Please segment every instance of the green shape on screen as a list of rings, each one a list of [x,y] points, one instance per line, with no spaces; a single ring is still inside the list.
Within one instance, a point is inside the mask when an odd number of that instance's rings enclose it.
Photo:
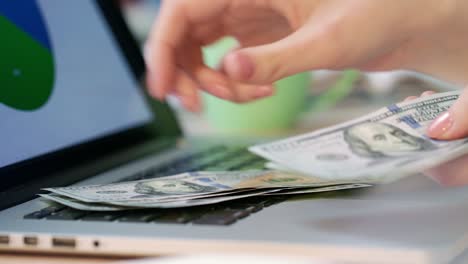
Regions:
[[[51,50],[46,46],[5,17],[0,14],[0,30],[1,34],[0,47],[0,102],[14,109],[26,111],[34,111],[46,104],[53,90],[55,76],[54,62]]]

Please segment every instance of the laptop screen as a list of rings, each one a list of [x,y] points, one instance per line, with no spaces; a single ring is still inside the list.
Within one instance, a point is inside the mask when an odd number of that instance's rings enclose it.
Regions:
[[[0,29],[2,36],[0,43],[0,136],[0,168],[81,143],[150,123],[154,118],[137,81],[131,71],[96,3],[90,0],[71,1],[55,0],[17,0],[13,1],[0,1]]]

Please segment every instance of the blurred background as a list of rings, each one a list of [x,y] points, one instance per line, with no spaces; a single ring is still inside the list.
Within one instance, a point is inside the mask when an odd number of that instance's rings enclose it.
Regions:
[[[267,135],[279,136],[302,133],[341,122],[370,112],[382,107],[402,100],[408,96],[417,95],[427,90],[446,91],[460,88],[454,85],[420,74],[404,71],[399,71],[375,73],[366,73],[358,72],[357,78],[341,87],[343,99],[337,100],[330,103],[318,102],[317,98],[328,90],[342,77],[343,73],[333,71],[321,70],[312,72],[308,91],[306,96],[308,105],[293,124],[286,128],[270,131]],[[121,0],[122,5],[126,19],[137,39],[143,45],[157,15],[161,2],[160,0]],[[192,136],[215,134],[230,134],[225,130],[221,129],[215,124],[206,118],[203,112],[195,114],[185,111],[179,104],[176,99],[172,99],[169,104],[177,113],[186,134]],[[261,131],[263,136],[265,131]]]

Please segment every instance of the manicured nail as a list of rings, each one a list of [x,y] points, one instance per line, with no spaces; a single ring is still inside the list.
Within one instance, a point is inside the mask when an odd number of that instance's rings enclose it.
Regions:
[[[435,92],[433,91],[426,91],[422,93],[420,97],[425,97],[435,94]]]
[[[229,73],[234,79],[241,80],[249,80],[252,76],[254,72],[254,65],[250,58],[244,54],[240,53],[234,53],[227,56],[231,56],[231,58],[227,59],[228,63],[232,64],[230,65],[226,65],[226,69],[227,69]]]
[[[447,111],[434,120],[428,129],[428,135],[433,138],[444,139],[444,137],[453,125],[453,119],[449,111]]]
[[[274,91],[272,87],[268,86],[261,86],[257,88],[256,88],[254,93],[253,94],[253,95],[255,99],[270,96],[272,95]]]
[[[405,102],[406,102],[419,98],[416,96],[409,96],[405,98],[404,101]]]

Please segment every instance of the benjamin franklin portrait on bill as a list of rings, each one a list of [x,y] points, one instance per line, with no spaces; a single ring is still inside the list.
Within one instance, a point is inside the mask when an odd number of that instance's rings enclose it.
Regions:
[[[403,156],[417,152],[432,150],[436,149],[436,146],[429,140],[414,136],[395,126],[384,123],[362,123],[348,128],[344,132],[344,140],[345,140],[354,154],[364,157],[373,158],[398,157]]]
[[[213,187],[200,185],[195,183],[187,182],[179,180],[164,180],[158,179],[158,180],[142,182],[138,183],[135,187],[135,192],[143,195],[154,196],[177,195],[190,194],[205,193],[215,191],[217,189]]]

